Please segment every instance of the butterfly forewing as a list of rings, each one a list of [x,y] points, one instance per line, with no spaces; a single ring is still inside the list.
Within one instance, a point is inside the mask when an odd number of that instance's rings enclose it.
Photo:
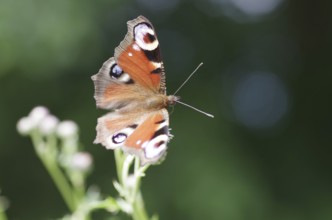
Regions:
[[[131,76],[134,82],[152,90],[164,94],[165,92],[165,74],[160,52],[159,43],[154,29],[151,23],[144,16],[139,16],[139,17],[128,22],[128,32],[125,38],[115,50],[115,58],[120,67]]]
[[[117,65],[114,58],[112,57],[104,63],[102,67],[97,74],[92,77],[95,85],[95,97],[98,108],[109,109],[120,109],[129,105],[135,103],[139,102],[140,96],[137,96],[139,90],[136,85],[133,84],[128,74],[123,72],[116,74],[112,75],[112,71],[116,71],[118,66]]]

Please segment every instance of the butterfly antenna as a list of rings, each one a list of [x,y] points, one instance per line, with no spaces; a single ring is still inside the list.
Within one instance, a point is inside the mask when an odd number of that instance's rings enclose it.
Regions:
[[[187,82],[193,75],[203,64],[203,62],[201,62],[196,68],[187,78],[181,85],[174,93],[173,95],[176,95],[179,91]]]
[[[214,118],[214,115],[208,113],[194,107],[190,105],[185,103],[178,100],[175,101],[175,102],[183,105],[192,109],[205,115],[209,117]]]

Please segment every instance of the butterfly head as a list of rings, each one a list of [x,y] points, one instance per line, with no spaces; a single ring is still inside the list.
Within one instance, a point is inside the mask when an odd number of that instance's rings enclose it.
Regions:
[[[178,96],[170,95],[168,96],[167,97],[167,106],[173,106],[177,103],[176,102],[180,100],[180,97]]]

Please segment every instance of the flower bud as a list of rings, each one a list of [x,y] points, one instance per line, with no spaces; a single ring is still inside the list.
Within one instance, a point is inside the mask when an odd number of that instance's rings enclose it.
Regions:
[[[29,116],[36,127],[49,113],[49,111],[46,107],[42,106],[38,106],[34,108],[33,108],[30,113]]]
[[[54,132],[59,122],[59,121],[55,116],[51,115],[47,115],[46,117],[42,119],[39,125],[40,132],[45,135],[48,135]]]
[[[33,120],[32,121],[31,117],[24,117],[20,119],[17,124],[17,128],[18,132],[22,135],[25,135],[29,134],[34,127],[35,126]]]
[[[73,155],[71,161],[71,168],[76,170],[83,171],[83,172],[87,171],[91,168],[92,162],[92,158],[90,154],[86,152],[78,152]]]
[[[57,132],[58,136],[62,138],[66,138],[73,137],[78,131],[78,127],[76,123],[72,121],[67,120],[60,123],[57,128]]]

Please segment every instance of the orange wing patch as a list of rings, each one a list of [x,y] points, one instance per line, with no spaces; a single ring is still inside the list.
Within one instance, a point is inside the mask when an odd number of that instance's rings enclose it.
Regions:
[[[138,149],[144,148],[146,144],[152,140],[159,130],[165,126],[161,123],[159,122],[163,122],[167,120],[161,112],[157,114],[154,114],[146,119],[143,123],[136,128],[136,129],[129,137],[126,141],[125,144],[126,147]],[[168,127],[166,124],[167,134],[165,135],[168,135]]]
[[[118,65],[122,68],[124,72],[128,73],[133,80],[137,83],[156,92],[159,91],[161,78],[160,73],[153,73],[157,68],[162,69],[162,64],[157,62],[150,61],[144,52],[136,43],[133,43],[123,50],[123,52],[118,56],[117,61]]]

